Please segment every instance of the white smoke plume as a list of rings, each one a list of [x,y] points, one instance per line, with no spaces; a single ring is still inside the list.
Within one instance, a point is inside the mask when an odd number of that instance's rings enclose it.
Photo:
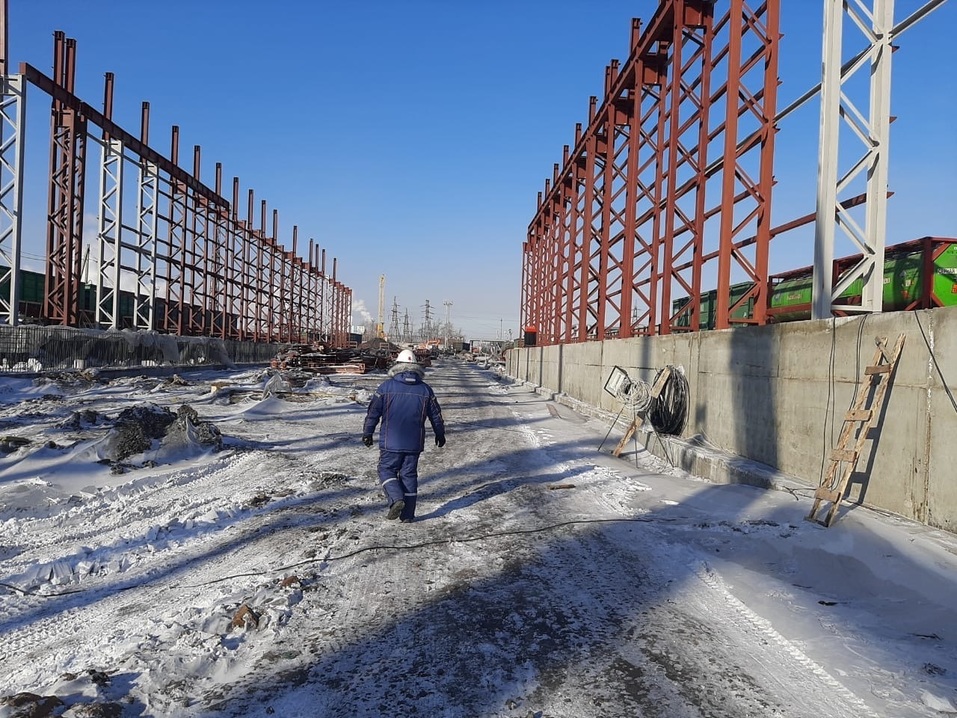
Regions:
[[[363,324],[367,326],[374,326],[375,320],[368,310],[363,300],[358,299],[353,302],[352,312],[353,310],[353,324]],[[361,321],[356,321],[356,317],[360,317]]]

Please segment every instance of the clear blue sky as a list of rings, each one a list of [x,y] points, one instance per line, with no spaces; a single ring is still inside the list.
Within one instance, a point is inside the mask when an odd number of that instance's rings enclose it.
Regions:
[[[631,17],[650,18],[658,3],[651,0],[491,0],[469,3],[452,0],[286,0],[270,3],[241,0],[10,0],[10,61],[26,61],[50,73],[54,29],[78,40],[77,94],[91,104],[100,105],[104,71],[116,72],[115,119],[136,133],[141,100],[151,101],[151,144],[166,153],[171,124],[181,127],[181,163],[190,167],[193,144],[203,145],[204,181],[212,185],[214,162],[222,162],[227,185],[235,175],[260,198],[279,211],[282,241],[290,247],[292,224],[299,225],[301,248],[312,237],[339,261],[339,278],[353,289],[355,305],[377,315],[380,274],[386,276],[386,329],[394,300],[419,325],[428,299],[435,319],[443,320],[450,300],[452,323],[474,339],[518,332],[522,244],[536,207],[536,196],[566,143],[573,143],[575,122],[586,122],[589,95],[602,95],[605,64],[627,55]],[[903,36],[895,60],[891,190],[888,244],[929,234],[957,236],[957,83],[953,69],[953,36],[957,26],[957,1],[953,0]],[[781,123],[776,168],[775,225],[814,210],[818,109],[816,100]],[[784,0],[781,107],[820,80],[822,0]],[[811,264],[814,249],[807,233],[794,232],[772,244],[772,272]],[[897,0],[898,20],[923,4],[923,0]],[[48,112],[39,92],[32,94],[31,116]]]

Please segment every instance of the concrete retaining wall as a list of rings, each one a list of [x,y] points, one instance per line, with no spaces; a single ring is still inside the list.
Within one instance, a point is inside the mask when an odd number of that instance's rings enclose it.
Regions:
[[[957,532],[957,413],[952,392],[957,395],[957,309],[948,308],[675,335],[510,350],[507,359],[508,375],[615,416],[622,405],[603,388],[615,365],[650,384],[661,367],[672,365],[683,367],[690,386],[688,421],[680,443],[672,450],[687,454],[682,464],[700,475],[707,475],[703,468],[691,466],[705,454],[724,455],[723,461],[733,467],[746,460],[766,465],[816,487],[827,464],[824,459],[838,440],[845,411],[851,406],[875,351],[875,337],[886,337],[891,348],[900,333],[905,335],[905,345],[878,426],[859,461],[848,499],[888,510],[944,530]]]

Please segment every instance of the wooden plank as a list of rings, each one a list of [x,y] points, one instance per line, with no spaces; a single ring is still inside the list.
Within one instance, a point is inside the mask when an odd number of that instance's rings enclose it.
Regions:
[[[831,502],[838,502],[842,497],[842,492],[835,490],[830,490],[820,486],[815,492],[814,497],[819,500]]]
[[[869,421],[873,415],[873,410],[851,410],[845,413],[844,421],[866,422]]]
[[[630,424],[624,435],[615,448],[611,454],[616,457],[620,456],[626,445],[638,428],[638,421],[636,417]]]
[[[831,451],[830,458],[833,461],[846,462],[851,463],[856,462],[859,455],[858,451],[846,449],[837,448]]]
[[[870,366],[866,367],[864,373],[866,375],[889,374],[893,367],[893,364],[885,364],[881,365]]]
[[[670,367],[665,367],[660,373],[657,379],[651,389],[650,394],[653,398],[658,398],[665,384],[670,377],[671,371]]]

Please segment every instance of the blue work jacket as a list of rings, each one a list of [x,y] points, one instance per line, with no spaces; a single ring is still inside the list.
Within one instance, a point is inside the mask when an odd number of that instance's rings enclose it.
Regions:
[[[444,436],[445,428],[440,406],[430,386],[423,381],[420,369],[399,372],[378,387],[369,404],[363,428],[363,435],[372,435],[381,419],[379,442],[380,449],[398,452],[420,452],[424,450],[425,434],[425,419],[429,420],[436,436]]]

